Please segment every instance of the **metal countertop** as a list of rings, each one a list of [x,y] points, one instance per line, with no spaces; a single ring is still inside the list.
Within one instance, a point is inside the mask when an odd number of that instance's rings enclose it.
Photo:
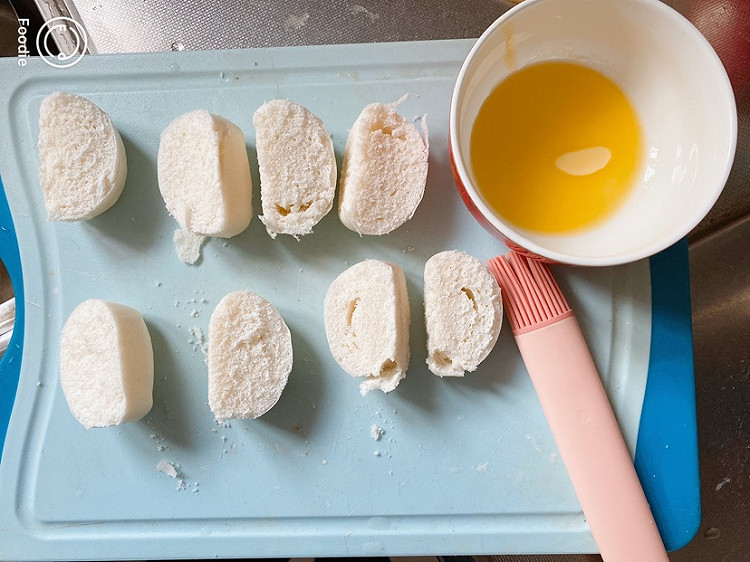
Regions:
[[[739,116],[738,147],[734,167],[722,196],[707,217],[690,235],[690,254],[703,518],[699,533],[687,547],[669,555],[676,562],[750,561],[750,466],[749,412],[750,398],[750,184],[750,0],[670,0],[666,2],[690,19],[706,36],[722,58],[734,86]],[[148,0],[12,0],[13,7],[22,15],[39,11],[44,19],[67,14],[83,24],[90,39],[89,51],[102,53],[234,48],[466,38],[476,37],[514,3],[509,0],[402,1],[390,0],[279,0],[264,2],[227,2]],[[589,562],[602,559],[597,555],[476,557],[491,562]],[[0,299],[10,294],[7,278],[0,266]],[[9,12],[0,0],[0,21]]]

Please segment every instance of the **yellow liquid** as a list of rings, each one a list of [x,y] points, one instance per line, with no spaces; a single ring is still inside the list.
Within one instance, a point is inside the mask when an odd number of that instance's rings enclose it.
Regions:
[[[506,220],[522,228],[545,233],[571,232],[594,225],[615,211],[633,187],[642,152],[640,127],[633,107],[617,85],[599,72],[578,64],[554,61],[530,65],[510,75],[493,90],[480,109],[472,131],[470,150],[471,163],[477,186],[487,204]]]

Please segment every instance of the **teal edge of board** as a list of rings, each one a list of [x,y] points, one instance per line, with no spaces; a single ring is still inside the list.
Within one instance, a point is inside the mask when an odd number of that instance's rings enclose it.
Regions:
[[[693,354],[688,249],[687,238],[650,259],[652,298],[652,332],[648,375],[636,447],[635,465],[667,550],[676,550],[690,542],[697,532],[701,519],[695,388]]]
[[[16,313],[14,329],[7,351],[0,360],[0,462],[2,458],[2,451],[15,398],[20,372],[22,356],[24,325],[23,303],[24,302],[21,263],[18,245],[14,226],[1,179],[0,180],[0,260],[4,264],[12,282],[16,299]]]
[[[637,444],[635,465],[666,546],[670,550],[681,548],[695,536],[700,520],[700,508],[694,380],[693,374],[691,316],[687,241],[683,241],[650,259],[652,291],[652,337],[648,379]],[[24,329],[22,272],[15,229],[0,178],[0,257],[9,273],[15,291],[17,307],[14,333],[7,351],[0,362],[0,459],[16,392],[21,365]]]

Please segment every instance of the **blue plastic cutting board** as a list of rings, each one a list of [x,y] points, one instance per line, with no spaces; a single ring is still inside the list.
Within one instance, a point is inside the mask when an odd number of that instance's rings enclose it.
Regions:
[[[0,441],[7,428],[0,466],[0,559],[140,559],[191,557],[595,552],[595,546],[507,326],[493,352],[477,372],[461,380],[440,380],[425,369],[422,275],[425,259],[442,249],[462,249],[484,260],[506,250],[473,221],[453,187],[447,155],[447,115],[452,84],[471,41],[438,42],[86,57],[72,69],[52,69],[35,59],[22,69],[12,60],[1,60],[0,170],[7,199],[0,197],[0,256],[11,272],[17,292],[19,316],[11,348],[0,364]],[[427,114],[430,136],[430,170],[425,198],[412,221],[388,236],[361,237],[343,227],[333,211],[302,241],[283,236],[271,241],[257,217],[246,232],[228,241],[209,240],[196,267],[178,261],[171,237],[176,225],[166,212],[156,184],[156,156],[160,131],[180,113],[202,107],[236,122],[246,134],[255,182],[254,207],[260,208],[251,114],[265,100],[285,96],[308,107],[325,121],[340,160],[348,129],[366,103],[398,100],[407,91],[411,97],[399,109],[409,119]],[[700,516],[686,247],[684,243],[649,261],[608,269],[557,268],[556,273],[579,318],[617,414],[668,547],[677,549],[695,534]],[[66,317],[81,300],[93,297],[125,303],[142,311],[154,343],[156,370],[153,411],[143,420],[115,428],[84,430],[69,413],[58,380],[59,333]],[[40,99],[57,88],[85,95],[109,113],[122,135],[128,156],[128,180],[122,197],[112,209],[86,223],[48,224],[38,183],[37,122]],[[406,380],[391,394],[358,395],[358,382],[344,373],[331,358],[322,327],[322,301],[329,283],[348,266],[366,258],[387,259],[404,267],[411,303],[411,362]],[[206,334],[210,312],[221,297],[236,289],[250,289],[271,301],[285,317],[294,338],[294,369],[280,403],[261,419],[215,424],[207,405],[206,371],[197,329]],[[183,484],[156,469],[159,460],[177,465]],[[386,430],[379,441],[370,437],[373,424]]]

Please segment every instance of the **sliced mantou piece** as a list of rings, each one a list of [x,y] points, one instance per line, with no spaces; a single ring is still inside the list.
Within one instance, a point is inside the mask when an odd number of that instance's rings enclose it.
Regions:
[[[112,426],[139,419],[151,411],[154,374],[153,350],[149,333],[139,311],[124,305],[91,298],[78,305],[72,312],[66,321],[62,331],[60,346],[60,379],[63,392],[72,414],[86,428]]]
[[[441,377],[451,376],[456,377],[464,376],[464,372],[474,372],[496,344],[502,326],[502,307],[501,290],[491,272],[480,260],[463,252],[453,250],[436,253],[426,262],[424,272],[424,302],[428,357],[427,364],[430,371]]]
[[[203,110],[197,110],[182,115],[173,120],[162,133],[158,153],[157,169],[159,189],[169,212],[176,220],[182,229],[204,236],[229,238],[245,230],[252,219],[252,183],[244,136],[240,128],[226,119]]]
[[[210,409],[217,420],[257,418],[272,408],[278,401],[287,383],[293,362],[291,334],[281,315],[268,301],[250,291],[237,291],[228,294],[218,303],[210,318],[208,340],[208,396]]]
[[[43,191],[45,207],[49,221],[70,221],[91,219],[110,208],[120,197],[126,180],[127,166],[125,149],[120,135],[107,114],[91,101],[75,94],[57,91],[44,98],[40,106],[38,147],[40,159],[40,183]]]
[[[314,226],[331,210],[335,193],[337,171],[333,144],[321,120],[307,109],[288,100],[273,100],[262,105],[253,115],[253,122],[256,133],[256,148],[259,166],[263,215],[259,217],[264,224],[269,235],[273,238],[278,234],[286,234],[298,237],[311,233]]]
[[[378,260],[370,259],[353,265],[338,276],[331,284],[326,295],[324,305],[324,321],[327,338],[333,357],[342,368],[353,377],[365,377],[360,386],[361,395],[366,395],[370,390],[377,389],[387,393],[395,389],[401,380],[405,377],[409,361],[409,333],[410,313],[406,283],[403,271],[398,266]]]
[[[360,234],[379,235],[389,233],[411,219],[423,197],[428,171],[428,140],[422,138],[413,123],[406,119],[395,110],[399,102],[389,104],[373,103],[363,109],[349,133],[343,158],[340,182],[338,211],[341,222],[348,228]]]

